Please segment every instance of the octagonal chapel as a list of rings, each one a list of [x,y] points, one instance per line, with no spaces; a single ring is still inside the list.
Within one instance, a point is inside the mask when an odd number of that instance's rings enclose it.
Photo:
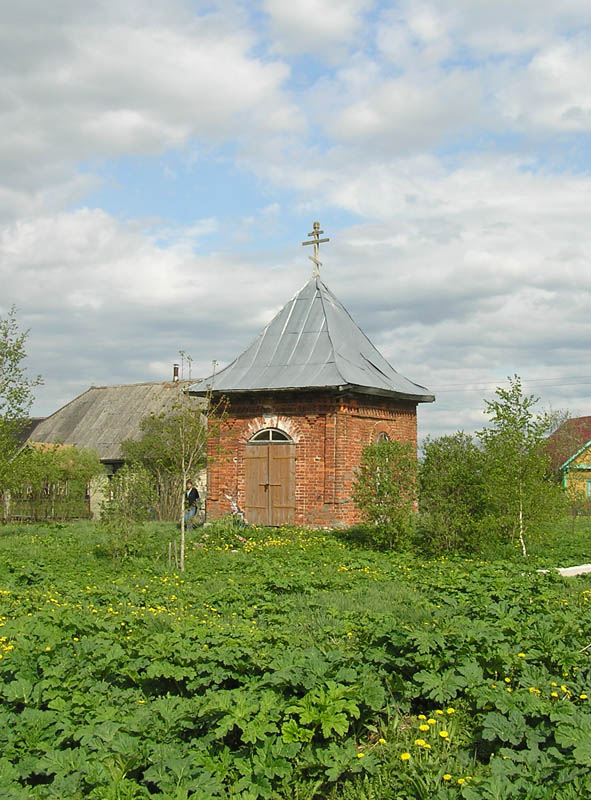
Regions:
[[[360,520],[351,497],[352,484],[364,446],[384,438],[409,442],[417,448],[417,404],[435,401],[430,391],[399,374],[381,355],[318,275],[318,248],[321,232],[316,222],[310,243],[314,245],[314,274],[241,355],[220,372],[191,386],[190,395],[204,395],[210,389],[214,397],[225,396],[228,410],[220,429],[209,438],[206,506],[209,519],[229,514],[232,502],[238,503],[250,524],[277,526],[285,524],[314,527],[346,527]]]

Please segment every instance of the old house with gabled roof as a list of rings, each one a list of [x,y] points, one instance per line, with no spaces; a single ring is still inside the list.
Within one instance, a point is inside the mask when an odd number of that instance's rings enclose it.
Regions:
[[[58,443],[95,451],[105,468],[107,476],[114,474],[124,461],[120,445],[126,440],[139,439],[141,418],[153,414],[159,414],[171,409],[178,398],[178,391],[187,389],[192,381],[175,379],[171,381],[149,382],[109,386],[92,386],[51,415],[39,421],[28,435],[28,443]],[[90,495],[90,509],[93,516],[97,515],[99,505],[103,498],[103,488],[97,483]],[[195,408],[199,408],[199,401],[195,399]]]
[[[227,397],[227,415],[210,440],[207,473],[207,511],[210,518],[228,514],[234,501],[244,510],[249,523],[258,525],[347,526],[359,520],[351,498],[352,483],[364,446],[382,438],[397,439],[417,445],[417,404],[435,401],[432,392],[399,374],[376,349],[319,276],[318,246],[321,232],[316,222],[310,244],[314,244],[314,274],[241,355],[222,371],[191,386],[190,395],[205,395],[209,389],[215,397]]]
[[[584,416],[575,418],[568,418],[548,439],[547,446],[553,468],[559,472],[564,488],[572,491],[587,502],[591,504],[591,416]]]

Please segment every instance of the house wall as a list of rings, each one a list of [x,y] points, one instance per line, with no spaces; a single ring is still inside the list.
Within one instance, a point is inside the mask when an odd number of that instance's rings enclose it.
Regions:
[[[409,442],[417,449],[416,403],[368,395],[337,395],[331,392],[303,392],[257,393],[230,396],[227,417],[217,433],[208,442],[207,512],[209,517],[219,517],[230,512],[230,499],[235,499],[242,508],[245,502],[244,461],[246,442],[261,428],[275,427],[285,431],[296,444],[296,525],[301,526],[349,526],[360,520],[351,499],[351,487],[364,445],[376,441],[380,433],[386,433],[389,438]]]
[[[91,518],[95,520],[99,520],[101,515],[101,510],[102,504],[110,497],[109,484],[109,480],[106,474],[101,474],[93,478],[90,483],[89,492],[89,502]]]

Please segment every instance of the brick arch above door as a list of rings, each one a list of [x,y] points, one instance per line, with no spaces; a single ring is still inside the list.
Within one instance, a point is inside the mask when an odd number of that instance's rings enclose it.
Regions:
[[[268,428],[274,428],[286,433],[295,444],[299,443],[301,436],[301,432],[299,426],[295,420],[291,417],[283,415],[265,414],[252,419],[248,421],[240,433],[239,440],[243,443],[247,443],[258,431]]]

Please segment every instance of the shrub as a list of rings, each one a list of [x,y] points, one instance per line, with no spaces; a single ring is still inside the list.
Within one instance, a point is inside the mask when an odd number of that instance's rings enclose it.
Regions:
[[[152,514],[153,485],[150,477],[146,470],[138,466],[130,467],[126,465],[113,476],[110,484],[111,498],[101,504],[101,524],[108,535],[108,549],[114,559],[121,559],[137,554],[142,548],[144,529],[144,522],[148,520]]]
[[[408,443],[384,440],[368,446],[363,449],[360,465],[353,487],[353,499],[367,525],[370,538],[376,546],[387,548],[402,548],[409,542],[413,529],[413,513],[416,503],[417,463],[414,448]]]
[[[424,457],[419,470],[419,506],[421,513],[421,521],[431,550],[437,552],[475,549],[486,505],[483,477],[483,455],[470,435],[460,432],[435,439],[427,437],[423,446]]]

